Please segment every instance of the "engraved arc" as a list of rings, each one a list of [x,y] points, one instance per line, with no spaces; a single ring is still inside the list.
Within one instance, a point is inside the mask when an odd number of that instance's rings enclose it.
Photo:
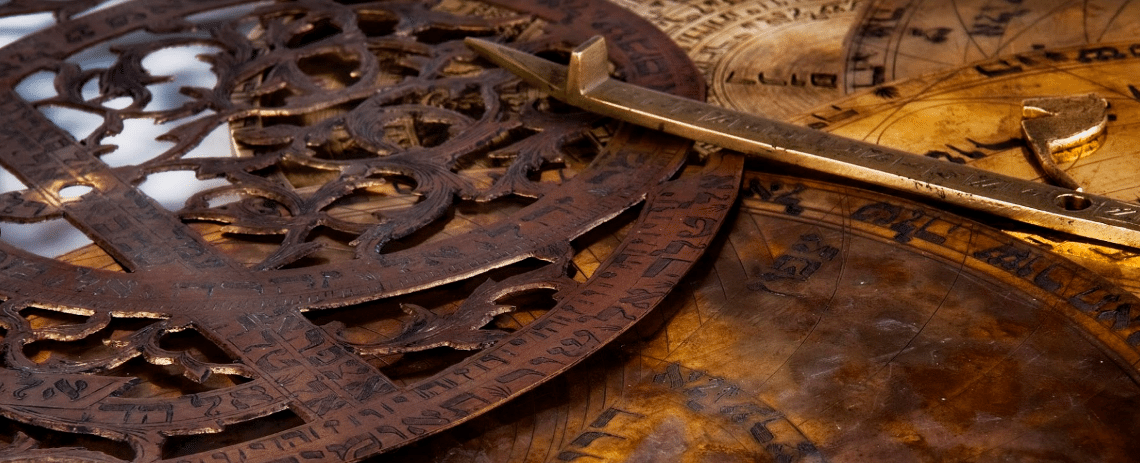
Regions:
[[[460,423],[530,389],[596,351],[653,308],[701,255],[732,204],[743,162],[736,158],[710,163],[709,170],[656,188],[681,168],[689,143],[625,127],[610,135],[606,148],[584,172],[497,223],[465,234],[398,251],[300,268],[254,271],[234,265],[219,250],[104,166],[88,147],[79,146],[56,128],[38,132],[55,145],[17,138],[0,160],[34,189],[46,192],[76,178],[89,179],[96,191],[76,200],[60,203],[66,214],[131,271],[122,273],[80,267],[5,247],[0,260],[0,278],[5,294],[31,305],[93,315],[90,327],[116,316],[168,317],[155,332],[194,329],[238,362],[209,365],[208,370],[239,371],[253,380],[233,387],[166,400],[117,398],[127,381],[121,378],[105,384],[50,371],[6,369],[0,380],[11,385],[29,373],[44,383],[27,390],[62,401],[62,408],[26,408],[19,395],[0,406],[6,416],[49,428],[128,440],[142,460],[160,458],[164,436],[211,432],[288,408],[305,422],[303,426],[187,459],[276,460],[285,449],[302,458],[355,461]],[[549,253],[641,201],[654,190],[662,207],[650,208],[635,226],[645,239],[629,240],[587,283],[538,320],[464,361],[422,381],[399,386],[300,312],[404,294],[459,280],[532,257],[551,259]],[[703,89],[678,50],[653,44],[667,41],[647,24],[628,20],[616,7],[591,1],[569,0],[560,2],[491,2],[538,14],[554,32],[573,42],[595,33],[609,34],[617,45],[612,55],[633,81],[695,97]],[[147,28],[156,33],[186,27],[179,17],[237,3],[229,0],[190,3],[173,0],[160,2],[130,2],[76,18],[23,39],[0,55],[0,79],[9,84],[76,51],[128,31]],[[18,106],[3,116],[41,125],[47,120],[12,97]],[[692,217],[689,227],[673,231],[674,213]],[[28,159],[52,161],[33,167]],[[156,243],[163,249],[149,250],[143,245]],[[58,37],[75,37],[64,45]],[[611,316],[616,307],[626,316]]]

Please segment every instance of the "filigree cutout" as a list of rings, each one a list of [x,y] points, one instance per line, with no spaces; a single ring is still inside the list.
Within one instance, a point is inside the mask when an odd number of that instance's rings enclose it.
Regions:
[[[447,347],[459,350],[474,350],[486,348],[506,336],[509,332],[487,325],[497,316],[513,312],[516,307],[499,302],[513,295],[540,290],[555,290],[554,301],[560,300],[562,291],[576,288],[579,284],[567,275],[569,256],[554,263],[498,281],[488,280],[483,283],[451,313],[442,315],[414,303],[401,303],[399,308],[409,316],[397,334],[387,339],[371,342],[355,342],[344,335],[344,323],[334,322],[325,328],[332,330],[337,337],[363,354],[380,355],[416,352],[439,347]]]
[[[0,77],[13,86],[48,81],[54,89],[0,101],[0,162],[22,185],[0,196],[0,220],[9,223],[66,221],[94,244],[52,259],[0,244],[0,328],[3,350],[1,414],[18,422],[16,448],[43,457],[164,459],[236,452],[248,440],[276,439],[315,425],[295,452],[317,459],[359,460],[382,450],[339,439],[350,422],[378,431],[389,446],[411,441],[459,422],[432,408],[444,397],[419,392],[431,376],[463,373],[463,362],[484,362],[495,390],[462,413],[479,414],[558,373],[554,366],[570,364],[598,349],[635,318],[593,318],[562,303],[576,296],[617,304],[618,292],[593,290],[577,263],[576,239],[630,209],[681,168],[688,145],[675,140],[654,140],[590,115],[561,106],[466,49],[464,36],[490,37],[531,51],[562,56],[583,32],[657,36],[649,24],[629,21],[617,8],[591,0],[572,0],[565,6],[518,1],[267,1],[248,8],[230,0],[162,1],[113,4],[7,2],[0,15],[51,11],[62,23],[0,49]],[[587,320],[548,350],[566,358],[516,370],[498,351],[526,341],[527,331],[544,320]],[[393,311],[374,314],[390,331],[357,337],[352,327],[314,322],[339,308],[366,310],[389,306]],[[192,50],[214,78],[195,83],[153,64],[172,50]],[[38,438],[49,430],[99,436],[122,448],[103,457],[94,453],[98,445],[59,449]],[[213,185],[172,206],[151,189],[177,172]],[[695,95],[690,76],[645,75],[643,82]],[[151,125],[152,149],[133,146],[136,127]],[[56,113],[91,119],[82,129],[70,128]],[[204,141],[226,131],[231,146],[211,146]],[[670,273],[652,276],[662,288],[676,283]],[[685,64],[684,55],[670,48],[665,60]],[[591,252],[589,261],[610,252],[607,244]]]

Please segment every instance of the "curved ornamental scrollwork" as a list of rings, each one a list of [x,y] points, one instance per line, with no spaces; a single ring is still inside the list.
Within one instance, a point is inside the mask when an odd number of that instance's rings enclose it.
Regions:
[[[59,22],[0,50],[0,84],[4,85],[0,162],[22,185],[1,195],[0,221],[13,224],[59,223],[83,232],[93,244],[56,257],[45,257],[6,243],[0,244],[0,323],[4,353],[0,378],[0,412],[13,432],[5,445],[23,458],[208,461],[221,457],[265,462],[286,455],[315,460],[360,460],[461,423],[540,384],[600,348],[646,314],[699,256],[733,201],[741,165],[730,158],[666,182],[682,168],[689,146],[566,108],[481,59],[461,44],[465,36],[489,37],[556,58],[587,35],[602,33],[615,37],[617,76],[693,97],[702,91],[691,64],[650,26],[603,2],[332,1],[260,2],[127,2],[88,12],[93,2],[10,2],[0,7],[0,16],[51,12]],[[189,50],[209,71],[192,83],[155,70],[169,50]],[[156,199],[149,185],[183,172],[201,186],[173,204]],[[157,143],[143,145],[125,136],[148,123]],[[68,115],[89,121],[82,131],[63,122]],[[38,81],[54,90],[38,95],[24,91]],[[664,227],[682,212],[688,228]],[[622,215],[648,197],[651,207]],[[639,54],[650,44],[665,44],[652,54]],[[209,145],[220,134],[228,144]]]

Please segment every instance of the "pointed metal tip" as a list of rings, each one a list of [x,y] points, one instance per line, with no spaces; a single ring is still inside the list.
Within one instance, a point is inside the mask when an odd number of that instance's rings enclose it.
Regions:
[[[482,56],[489,58],[492,55],[497,54],[497,50],[504,47],[488,40],[476,37],[466,37],[464,40],[465,45]]]
[[[566,78],[568,71],[567,67],[521,51],[480,38],[469,37],[464,39],[466,45],[478,54],[520,77],[556,98],[564,99],[566,94]]]

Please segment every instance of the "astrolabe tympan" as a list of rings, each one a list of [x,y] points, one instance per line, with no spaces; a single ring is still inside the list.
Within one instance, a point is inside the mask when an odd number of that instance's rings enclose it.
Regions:
[[[557,375],[621,334],[663,299],[714,237],[735,196],[742,163],[732,158],[686,169],[677,181],[690,143],[613,124],[554,103],[470,53],[460,39],[484,35],[553,57],[592,34],[607,34],[619,43],[615,71],[632,81],[699,98],[704,86],[681,52],[647,22],[604,2],[336,2],[142,1],[107,4],[79,0],[49,3],[14,1],[0,5],[0,15],[54,14],[58,21],[0,49],[0,83],[4,88],[0,159],[7,173],[2,212],[7,236],[25,222],[77,228],[95,244],[56,258],[0,243],[0,287],[4,351],[0,396],[6,459],[224,461],[352,461],[364,459],[469,420]],[[168,49],[187,49],[206,65],[207,80],[185,82],[158,71]],[[172,185],[162,174],[179,171],[210,186],[166,207],[150,194]],[[158,145],[138,145],[139,129],[157,125]],[[215,133],[230,139],[234,149],[198,148]],[[640,214],[622,212],[645,200]]]
[[[686,50],[709,83],[709,102],[778,119],[794,116],[830,101],[889,82],[954,68],[973,62],[1042,49],[1127,41],[1139,32],[1140,5],[1128,0],[1043,0],[1039,1],[973,0],[949,2],[930,0],[765,0],[743,2],[730,0],[615,0],[653,23]]]
[[[1087,191],[1135,203],[1140,197],[1140,179],[1137,175],[1136,122],[1140,114],[1133,76],[1140,63],[1133,51],[1138,46],[1130,41],[1086,47],[1051,49],[984,61],[955,70],[893,83],[879,91],[846,98],[794,120],[831,132],[1019,177],[1044,181],[1042,170],[1031,160],[1022,125],[1024,118],[1024,100],[1045,95],[1072,95],[1095,94],[1108,102],[1107,124],[1097,150],[1059,166]],[[1097,243],[1090,243],[1040,231],[1013,228],[1010,233],[1069,257],[1135,293],[1138,289],[1136,250]]]

